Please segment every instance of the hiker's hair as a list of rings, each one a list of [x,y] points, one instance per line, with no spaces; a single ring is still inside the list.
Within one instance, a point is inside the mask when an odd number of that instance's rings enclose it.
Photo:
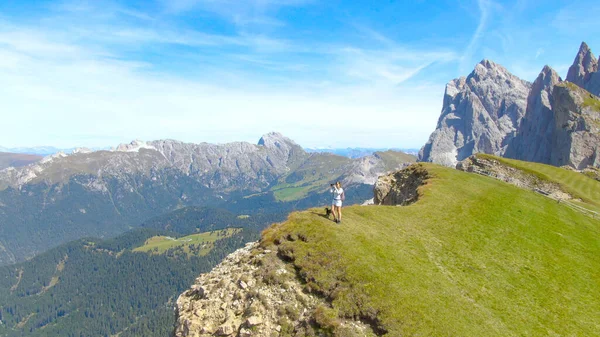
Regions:
[[[337,187],[341,188],[342,186],[340,181],[337,181],[336,184]]]

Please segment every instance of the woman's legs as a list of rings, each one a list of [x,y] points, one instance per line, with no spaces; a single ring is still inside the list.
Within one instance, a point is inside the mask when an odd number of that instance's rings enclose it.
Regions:
[[[335,207],[337,208],[338,215],[337,218],[341,223],[342,217],[342,207],[340,206]]]
[[[335,221],[337,221],[337,215],[336,210],[337,212],[337,206],[334,205],[336,204],[332,204],[332,212],[334,220]]]

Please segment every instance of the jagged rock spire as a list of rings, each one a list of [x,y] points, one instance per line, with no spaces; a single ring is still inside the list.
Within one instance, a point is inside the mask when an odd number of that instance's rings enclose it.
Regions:
[[[552,137],[555,126],[551,103],[554,86],[562,81],[562,80],[556,71],[547,65],[542,70],[534,82],[528,96],[526,112],[520,127],[517,131],[517,135],[512,140],[509,144],[505,153],[506,157],[529,161],[538,162],[549,163],[552,151]]]
[[[586,86],[589,81],[592,74],[598,71],[598,61],[586,43],[582,42],[581,46],[572,66],[569,69],[568,74],[566,80],[575,84],[583,88],[586,88]]]
[[[514,133],[519,127],[525,112],[527,96],[531,88],[531,84],[510,73],[506,68],[489,60],[484,59],[476,65],[474,70],[468,77],[456,79],[447,84],[442,111],[437,127],[430,137],[428,143],[420,150],[419,157],[420,161],[427,161],[449,166],[455,166],[457,162],[475,153],[503,154],[507,144]]]

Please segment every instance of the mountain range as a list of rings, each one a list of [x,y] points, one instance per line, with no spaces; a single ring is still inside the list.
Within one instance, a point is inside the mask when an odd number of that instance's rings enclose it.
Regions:
[[[356,148],[305,148],[305,151],[312,153],[330,153],[355,159],[367,156],[377,152],[394,151],[399,151],[411,155],[418,156],[419,149],[403,148],[364,148],[358,147]]]
[[[583,42],[564,82],[550,66],[545,66],[535,81],[531,83],[519,78],[500,65],[488,60],[481,61],[469,76],[453,80],[446,87],[441,115],[436,128],[419,154],[419,160],[451,166],[475,153],[486,153],[512,158],[580,169],[600,164],[598,155],[600,140],[600,77],[598,71],[598,60],[593,54],[587,44]]]
[[[59,244],[87,236],[104,237],[116,235],[136,226],[149,218],[187,206],[219,206],[251,211],[279,208],[288,210],[328,203],[327,189],[330,183],[339,180],[346,186],[348,202],[361,202],[370,198],[371,187],[380,174],[402,167],[404,163],[416,161],[416,157],[393,151],[379,152],[356,160],[327,153],[307,153],[298,144],[278,133],[269,133],[260,138],[257,144],[238,142],[221,145],[204,143],[194,144],[168,140],[146,142],[138,141],[118,146],[114,151],[94,151],[79,149],[68,155],[61,152],[44,158],[38,162],[19,168],[10,167],[0,171],[0,265],[22,261]]]
[[[45,156],[54,154],[59,152],[70,153],[76,148],[58,148],[50,146],[23,147],[17,147],[9,148],[0,146],[0,152],[26,154]]]
[[[34,155],[17,153],[12,153],[0,152],[0,170],[10,167],[20,167],[28,165],[36,162],[42,159],[43,157],[38,155]]]

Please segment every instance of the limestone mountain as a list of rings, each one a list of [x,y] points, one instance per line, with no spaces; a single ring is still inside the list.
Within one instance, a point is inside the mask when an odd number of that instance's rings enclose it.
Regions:
[[[436,129],[420,152],[418,157],[422,161],[439,163],[444,165],[453,166],[459,161],[477,152],[493,153],[502,155],[515,132],[519,127],[526,110],[527,97],[531,88],[531,84],[510,73],[507,69],[489,60],[482,60],[469,76],[453,80],[446,85],[442,110]]]
[[[582,170],[589,166],[598,166],[598,140],[600,136],[598,127],[600,116],[600,101],[598,97],[588,91],[597,67],[597,63],[588,45],[583,42],[573,65],[569,70],[567,81],[563,81],[554,70],[546,65],[536,80],[529,95],[526,114],[521,126],[512,142],[508,146],[505,157],[560,166],[566,165],[576,169]]]
[[[566,80],[573,83],[595,95],[600,95],[600,73],[598,73],[599,61],[594,55],[588,45],[583,41],[573,63],[569,69]]]
[[[565,82],[556,85],[553,90],[555,121],[555,131],[552,144],[550,163],[557,166],[566,165],[581,170],[589,166],[600,167],[600,98],[591,94],[587,91],[569,82]]]
[[[598,61],[584,41],[564,82],[552,68],[546,65],[532,85],[514,86],[506,78],[514,78],[493,75],[486,81],[474,81],[474,74],[483,73],[485,62],[478,64],[474,72],[465,80],[455,80],[447,84],[442,113],[436,129],[420,153],[420,160],[434,162],[454,167],[457,161],[476,153],[494,154],[511,158],[560,166],[567,165],[576,169],[585,169],[588,165],[597,166],[597,142],[598,136],[597,121],[600,110],[597,96],[600,91],[600,76],[598,72]],[[500,102],[498,106],[502,109],[512,106],[517,108],[518,113],[509,115],[517,118],[505,118],[503,123],[498,123],[501,119],[489,118],[489,102]],[[481,95],[472,95],[473,89],[466,83],[477,83],[476,88],[480,88],[485,83],[495,90],[487,90]],[[513,121],[513,129],[510,128],[509,120]],[[524,106],[524,114],[519,113]],[[526,100],[516,99],[525,96]],[[479,101],[488,103],[479,105]]]
[[[554,113],[552,109],[554,86],[562,81],[559,75],[549,66],[545,66],[533,84],[528,96],[526,112],[516,136],[511,141],[506,151],[505,156],[511,158],[518,158],[523,160],[546,163],[550,163],[554,130],[556,129],[555,122]]]
[[[58,244],[88,236],[109,236],[119,234],[149,218],[186,206],[236,205],[248,209],[264,209],[271,205],[288,208],[310,206],[326,202],[329,183],[339,179],[346,183],[349,201],[359,202],[369,198],[369,187],[380,174],[399,167],[406,160],[414,162],[414,158],[396,151],[355,160],[330,154],[307,153],[298,144],[278,133],[270,133],[263,136],[257,144],[240,142],[218,145],[205,143],[194,144],[168,140],[122,144],[112,151],[90,151],[82,149],[68,155],[60,152],[31,165],[19,168],[9,168],[0,171],[0,264],[12,263],[32,256]],[[365,159],[370,165],[360,165]]]

